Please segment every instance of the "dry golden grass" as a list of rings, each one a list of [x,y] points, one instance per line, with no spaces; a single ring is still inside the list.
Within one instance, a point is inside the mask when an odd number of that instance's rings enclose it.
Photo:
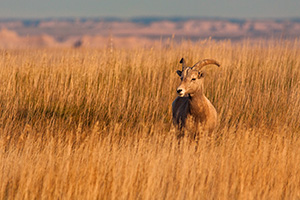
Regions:
[[[270,42],[253,44],[248,41],[240,44],[233,44],[229,41],[218,42],[207,41],[194,44],[186,42],[180,45],[172,44],[167,48],[157,47],[150,49],[141,48],[128,50],[116,49],[66,49],[14,50],[0,51],[0,199],[300,199],[300,193],[300,61],[299,41]],[[197,141],[185,138],[179,142],[171,132],[171,104],[176,96],[175,88],[180,83],[175,71],[180,68],[179,60],[184,56],[190,65],[201,59],[212,58],[220,62],[221,68],[207,67],[206,94],[218,110],[220,122],[218,129],[212,136],[200,135]]]

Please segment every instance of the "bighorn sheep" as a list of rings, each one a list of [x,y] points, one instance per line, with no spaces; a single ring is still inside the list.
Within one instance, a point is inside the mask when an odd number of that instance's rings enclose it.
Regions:
[[[182,65],[182,71],[177,70],[177,74],[181,77],[181,82],[177,90],[178,96],[172,104],[173,119],[173,123],[175,127],[181,131],[181,135],[183,134],[182,129],[186,128],[187,122],[195,128],[197,129],[200,128],[204,131],[212,132],[215,128],[217,124],[217,114],[216,110],[209,100],[205,97],[203,90],[203,83],[204,73],[201,69],[205,66],[211,64],[217,65],[219,68],[220,64],[214,60],[210,59],[205,59],[196,63],[193,67],[187,67],[184,59],[179,60]]]

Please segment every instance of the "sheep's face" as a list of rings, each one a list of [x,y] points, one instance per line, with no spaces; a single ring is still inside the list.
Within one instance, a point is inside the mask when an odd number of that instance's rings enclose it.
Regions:
[[[193,96],[193,94],[200,90],[201,90],[203,82],[204,72],[202,71],[198,71],[198,70],[188,67],[183,71],[178,70],[177,73],[180,76],[181,82],[178,88],[177,87],[177,92],[180,97],[188,96],[189,95]]]

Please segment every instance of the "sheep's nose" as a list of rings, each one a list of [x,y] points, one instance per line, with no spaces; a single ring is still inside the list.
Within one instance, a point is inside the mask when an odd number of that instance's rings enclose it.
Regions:
[[[182,90],[183,89],[177,89],[177,93],[180,94],[181,94]]]

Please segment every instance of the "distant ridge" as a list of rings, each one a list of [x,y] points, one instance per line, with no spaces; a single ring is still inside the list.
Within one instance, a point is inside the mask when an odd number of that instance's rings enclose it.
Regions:
[[[239,41],[248,38],[256,40],[261,39],[279,38],[284,39],[292,39],[300,37],[300,18],[280,19],[247,19],[195,17],[135,17],[126,19],[113,17],[75,18],[56,18],[34,19],[0,19],[0,30],[6,30],[2,33],[9,31],[11,35],[15,35],[20,38],[9,41],[3,41],[4,39],[0,37],[0,46],[5,43],[5,46],[20,46],[19,44],[13,45],[13,43],[22,43],[21,47],[25,45],[52,46],[72,46],[76,47],[87,46],[104,46],[110,43],[110,38],[114,38],[114,43],[118,45],[117,43],[129,45],[135,40],[139,44],[150,45],[156,41],[163,40],[172,37],[176,42],[185,39],[192,41],[196,41],[211,38],[215,40],[225,40]]]

